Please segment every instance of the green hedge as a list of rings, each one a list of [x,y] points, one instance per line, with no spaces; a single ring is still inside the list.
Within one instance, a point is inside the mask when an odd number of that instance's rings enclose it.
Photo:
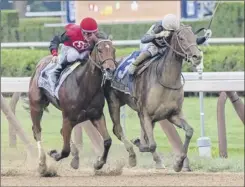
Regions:
[[[49,50],[37,49],[32,50],[30,49],[2,49],[2,57],[1,72],[2,76],[9,76],[13,77],[22,76],[30,76],[34,70],[37,63],[41,58],[49,54]],[[244,71],[244,46],[212,46],[208,47],[202,47],[204,52],[204,61],[205,71],[215,71],[213,72],[222,71]],[[133,51],[138,49],[136,48],[117,48],[117,57],[120,57],[128,55]],[[184,71],[189,71],[189,65],[185,64],[184,67]]]
[[[14,28],[19,26],[19,16],[17,10],[2,10],[1,13],[1,26],[3,26],[5,28],[9,27],[13,27]]]
[[[0,37],[1,41],[11,41],[14,35],[11,31],[12,30],[16,28],[18,28],[19,24],[19,19],[18,12],[15,10],[2,10],[1,13],[1,22]],[[8,28],[12,28],[11,30]]]
[[[224,2],[219,5],[212,23],[213,37],[244,37],[244,2],[234,2],[230,3],[228,2]],[[43,27],[43,23],[54,23],[61,22],[55,18],[27,18],[20,20],[20,27],[17,29],[13,29],[4,37],[3,41],[10,41],[14,42],[19,41],[48,41],[52,38],[54,34],[62,33],[64,28],[48,28]],[[126,24],[104,25],[100,25],[100,30],[101,29],[107,33],[113,35],[114,40],[127,40],[138,39],[142,37],[147,30],[148,30],[152,23],[146,24]],[[193,32],[200,28],[208,26],[209,20],[204,21],[186,22],[182,23],[190,25],[193,27]],[[18,33],[18,37],[16,39],[16,33]]]
[[[44,24],[55,23],[59,23],[61,22],[61,18],[55,17],[36,17],[32,18],[22,18],[19,20],[20,24],[20,28],[32,27],[39,26],[44,26]]]
[[[53,18],[46,17],[42,18],[23,18],[19,20],[19,27],[15,28],[6,28],[3,37],[2,41],[5,42],[12,42],[37,41],[47,41],[51,40],[54,34],[58,34],[63,32],[65,28],[57,27],[59,28],[44,27],[45,22],[46,23],[58,23],[60,22],[60,18]]]

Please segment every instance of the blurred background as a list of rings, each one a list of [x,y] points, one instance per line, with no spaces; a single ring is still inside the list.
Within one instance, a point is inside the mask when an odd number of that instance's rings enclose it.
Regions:
[[[154,22],[162,19],[165,14],[169,13],[173,13],[177,15],[187,24],[191,24],[194,30],[207,25],[210,17],[214,10],[216,1],[189,1],[185,0],[177,1],[36,1],[32,0],[14,1],[4,0],[1,2],[2,16],[2,30],[3,28],[2,39],[3,42],[25,41],[47,41],[51,39],[54,34],[59,33],[63,31],[63,26],[68,23],[80,22],[81,19],[86,16],[91,16],[97,19],[100,24],[100,28],[109,34],[113,34],[114,40],[139,39],[149,27]],[[225,1],[218,9],[212,26],[214,37],[243,37],[244,29],[244,7],[239,5],[243,2],[235,1]]]
[[[191,25],[194,32],[200,28],[208,26],[211,17],[218,1],[189,1],[185,0],[177,1],[54,1],[41,1],[27,0],[19,1],[1,0],[1,39],[2,43],[15,42],[14,48],[18,47],[17,42],[48,42],[52,39],[54,35],[63,33],[65,25],[69,23],[79,23],[81,19],[87,16],[91,16],[98,20],[99,26],[101,30],[113,36],[113,40],[139,40],[154,22],[162,19],[165,14],[172,13],[180,17],[182,23]],[[244,1],[220,1],[220,4],[215,14],[211,27],[213,33],[212,38],[244,38]],[[222,47],[208,48],[203,52],[206,54],[205,63],[208,64],[206,71],[236,71],[244,69],[244,64],[243,56],[235,54],[243,54],[243,43],[234,43],[231,42]],[[42,53],[33,51],[33,55],[25,60],[26,63],[20,67],[10,66],[13,70],[11,71],[5,68],[5,62],[8,62],[6,66],[9,66],[8,59],[4,59],[2,64],[4,65],[1,70],[3,76],[30,76],[32,69],[35,65],[34,59],[41,58]],[[42,49],[48,53],[48,44],[43,45]],[[229,54],[228,57],[224,59],[224,54]],[[227,47],[227,45],[234,45],[236,47]],[[130,45],[131,48],[139,45]],[[16,50],[13,52],[17,53],[21,50]],[[188,67],[183,69],[188,72]],[[4,57],[8,55],[3,52]],[[21,52],[21,57],[25,54]],[[124,48],[129,46],[123,45]],[[15,57],[19,57],[18,53]],[[37,49],[39,47],[33,46]],[[123,55],[128,52],[119,55]]]

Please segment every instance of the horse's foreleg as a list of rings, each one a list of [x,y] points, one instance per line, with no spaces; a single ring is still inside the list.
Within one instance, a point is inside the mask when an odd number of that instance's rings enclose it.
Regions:
[[[109,150],[111,146],[112,140],[109,134],[106,126],[106,122],[103,114],[100,119],[96,120],[91,120],[91,121],[98,131],[102,137],[104,141],[104,149],[102,157],[98,159],[94,166],[95,169],[98,170],[102,168],[105,163],[106,163]]]
[[[42,109],[40,104],[36,100],[36,102],[31,99],[30,100],[30,112],[33,125],[32,128],[33,133],[34,137],[35,141],[36,139],[38,149],[39,157],[39,166],[38,170],[40,174],[44,174],[47,172],[46,157],[44,150],[41,143],[41,124],[40,124],[43,113],[43,109]]]
[[[136,166],[137,162],[136,157],[136,155],[133,149],[133,145],[129,142],[124,133],[121,126],[120,121],[120,107],[119,103],[115,104],[110,103],[108,104],[109,110],[109,111],[113,124],[113,132],[117,137],[120,141],[122,141],[125,147],[129,154],[129,165],[132,167]]]
[[[146,133],[144,124],[143,117],[142,117],[140,112],[138,112],[138,115],[140,122],[141,129],[140,138],[138,138],[131,140],[133,144],[137,146],[138,147],[140,152],[150,152],[149,145],[149,141]]]
[[[70,164],[73,169],[78,169],[79,167],[79,151],[77,147],[73,141],[71,139],[70,145],[71,143],[71,153],[73,157],[73,158]]]
[[[140,117],[140,121],[141,119],[144,125],[145,129],[149,142],[149,148],[151,153],[155,152],[156,148],[156,143],[154,138],[153,129],[153,124],[151,119],[147,112],[148,111],[143,110],[143,113],[139,115]]]
[[[149,141],[145,131],[143,121],[140,117],[140,115],[139,115],[141,126],[141,136],[140,140],[139,149],[141,152],[150,152],[149,143]],[[153,151],[155,152],[152,152],[153,159],[156,163],[156,168],[159,169],[165,168],[164,164],[163,163],[162,159],[157,151]],[[155,125],[156,124],[153,124],[153,129]]]
[[[193,128],[187,123],[182,114],[178,114],[180,115],[176,115],[169,118],[169,121],[176,125],[177,126],[184,129],[186,133],[185,140],[183,147],[183,149],[181,153],[177,158],[175,161],[174,166],[174,170],[177,172],[181,171],[182,167],[183,167],[183,163],[187,155],[189,144],[193,134]]]
[[[149,145],[149,141],[146,133],[144,124],[143,119],[143,118],[140,113],[139,111],[138,114],[138,115],[140,122],[141,129],[140,138],[137,138],[130,141],[134,144],[134,145],[138,147],[140,152],[150,152]]]
[[[63,123],[61,131],[61,133],[63,137],[63,148],[61,152],[62,153],[57,153],[57,151],[55,150],[50,151],[49,154],[52,157],[57,161],[58,161],[64,158],[69,156],[70,152],[70,146],[71,134],[73,127],[71,123],[67,118],[63,117]]]
[[[179,154],[181,153],[183,148],[183,144],[179,135],[174,126],[167,120],[163,120],[159,122],[162,129],[166,135],[169,141],[172,146],[173,150],[175,154]],[[189,160],[187,156],[184,161],[183,171],[191,171],[189,163]]]

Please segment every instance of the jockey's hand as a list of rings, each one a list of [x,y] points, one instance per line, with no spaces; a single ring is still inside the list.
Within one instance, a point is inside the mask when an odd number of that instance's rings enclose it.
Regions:
[[[169,36],[170,32],[171,31],[163,31],[157,34],[155,34],[155,38],[160,38]]]
[[[212,31],[210,29],[206,29],[208,30],[205,30],[205,34],[204,35],[206,39],[209,39],[212,35]]]
[[[164,55],[165,49],[166,48],[160,48],[159,50],[159,54],[162,55]]]
[[[57,63],[58,59],[58,56],[53,56],[51,60],[51,63]]]
[[[133,75],[136,69],[136,65],[132,63],[131,63],[129,67],[128,68],[128,73],[131,75]]]

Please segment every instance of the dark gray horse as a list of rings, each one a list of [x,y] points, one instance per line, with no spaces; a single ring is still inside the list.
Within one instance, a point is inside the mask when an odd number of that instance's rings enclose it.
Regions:
[[[166,119],[180,128],[184,129],[186,133],[185,140],[181,153],[175,156],[174,169],[177,172],[181,171],[184,161],[187,156],[188,148],[193,133],[193,129],[184,118],[182,110],[182,106],[184,98],[184,94],[182,81],[182,75],[181,73],[183,60],[189,61],[196,67],[201,61],[201,53],[197,45],[195,36],[190,27],[182,25],[179,30],[174,32],[169,42],[166,41],[168,48],[164,56],[162,56],[150,64],[148,68],[134,78],[132,89],[132,95],[126,94],[113,88],[108,85],[106,87],[105,95],[108,103],[110,115],[114,125],[114,129],[120,129],[121,136],[125,137],[123,134],[120,123],[120,107],[126,104],[130,106],[133,110],[137,111],[139,118],[140,118],[141,128],[144,133],[145,140],[148,144],[146,149],[140,145],[139,145],[142,150],[152,152],[153,154],[154,160],[160,162],[159,157],[156,152],[156,144],[153,133],[155,123]]]
[[[54,150],[50,151],[49,155],[57,161],[69,156],[70,152],[70,145],[71,133],[74,126],[89,119],[97,129],[103,138],[104,142],[104,151],[102,156],[94,165],[95,169],[101,169],[106,162],[111,143],[111,138],[107,130],[106,124],[103,112],[104,102],[104,91],[102,85],[103,72],[115,69],[115,49],[112,44],[111,40],[99,38],[88,60],[83,65],[79,65],[67,78],[60,87],[59,92],[59,102],[45,90],[38,87],[37,83],[41,70],[45,68],[53,56],[47,56],[41,59],[33,75],[32,75],[29,87],[29,102],[31,117],[33,125],[32,128],[34,137],[37,142],[39,153],[39,171],[41,174],[45,174],[47,170],[45,154],[41,144],[41,120],[44,109],[48,106],[50,102],[57,108],[62,111],[63,121],[61,132],[63,139],[63,148],[60,154]]]

